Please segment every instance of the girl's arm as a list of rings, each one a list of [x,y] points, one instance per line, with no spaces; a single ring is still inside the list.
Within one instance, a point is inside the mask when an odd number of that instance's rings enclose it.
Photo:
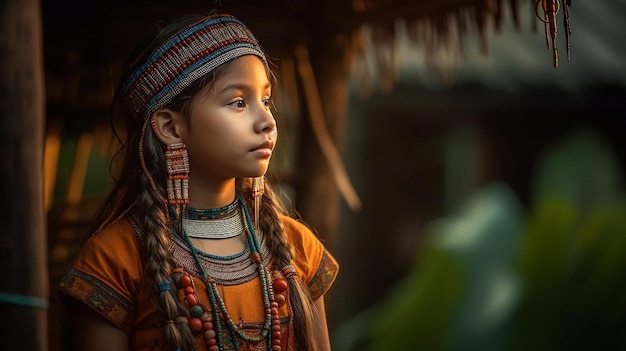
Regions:
[[[326,316],[326,312],[323,294],[315,301],[315,305],[319,316],[319,330],[317,334],[316,332],[315,338],[318,339],[320,351],[330,351],[331,349],[330,341],[327,323]]]
[[[75,301],[70,304],[70,321],[72,329],[72,334],[74,342],[74,349],[78,351],[106,351],[110,350],[125,351],[129,350],[129,336],[105,318],[87,306],[82,303]]]

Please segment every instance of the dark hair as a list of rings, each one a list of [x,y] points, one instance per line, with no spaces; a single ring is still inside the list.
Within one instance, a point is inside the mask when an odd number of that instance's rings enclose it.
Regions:
[[[144,234],[142,258],[148,283],[154,287],[159,309],[167,321],[176,321],[172,323],[166,323],[164,329],[166,343],[173,349],[195,350],[195,340],[188,325],[183,317],[189,318],[189,309],[177,299],[175,291],[158,291],[157,282],[170,281],[172,286],[177,286],[172,278],[172,270],[178,264],[169,249],[170,238],[176,233],[168,216],[165,187],[167,176],[164,146],[156,137],[151,128],[133,118],[131,113],[123,109],[118,88],[114,104],[114,110],[124,117],[126,132],[125,138],[119,137],[112,122],[115,134],[122,143],[120,150],[112,162],[119,156],[123,156],[120,171],[114,187],[97,212],[95,234],[126,215],[131,215],[140,220],[139,224]],[[280,270],[291,263],[293,254],[285,239],[285,235],[279,216],[287,214],[270,185],[266,183],[261,208],[260,228],[265,234],[265,241],[271,256],[271,268]],[[317,350],[312,324],[318,320],[311,295],[296,274],[288,278],[295,340],[294,350]],[[206,17],[196,15],[183,17],[166,25],[142,47],[136,52],[120,85],[127,79],[130,72],[165,40],[182,28]],[[166,107],[181,112],[188,116],[190,101],[199,91],[216,80],[229,67],[227,62],[194,82],[170,102]],[[251,178],[237,178],[236,190],[244,199],[249,207],[253,207]],[[272,77],[272,73],[268,70],[268,76]]]

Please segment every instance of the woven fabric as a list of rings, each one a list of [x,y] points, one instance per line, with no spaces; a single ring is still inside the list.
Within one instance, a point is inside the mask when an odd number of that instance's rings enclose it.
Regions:
[[[244,55],[256,55],[267,65],[265,54],[252,33],[241,21],[229,15],[218,15],[208,17],[185,28],[165,42],[151,53],[142,65],[136,68],[129,76],[121,91],[123,103],[137,120],[144,120],[152,115],[155,111],[168,103],[196,80],[223,64]]]

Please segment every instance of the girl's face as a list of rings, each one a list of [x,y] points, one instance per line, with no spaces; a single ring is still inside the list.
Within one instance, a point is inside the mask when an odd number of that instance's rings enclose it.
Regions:
[[[213,181],[218,182],[237,177],[259,177],[267,171],[271,155],[277,139],[276,122],[270,110],[271,87],[264,64],[257,56],[247,55],[236,59],[230,63],[228,68],[215,82],[198,93],[191,101],[188,124],[182,137],[187,147],[190,160],[190,181]]]

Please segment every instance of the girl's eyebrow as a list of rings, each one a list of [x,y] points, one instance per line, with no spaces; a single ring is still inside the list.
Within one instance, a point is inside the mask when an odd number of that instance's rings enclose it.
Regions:
[[[235,90],[245,90],[250,89],[250,85],[249,84],[241,83],[235,83],[227,85],[218,91],[217,94],[221,94],[228,91]],[[268,82],[263,88],[263,90],[271,89],[271,83]]]

